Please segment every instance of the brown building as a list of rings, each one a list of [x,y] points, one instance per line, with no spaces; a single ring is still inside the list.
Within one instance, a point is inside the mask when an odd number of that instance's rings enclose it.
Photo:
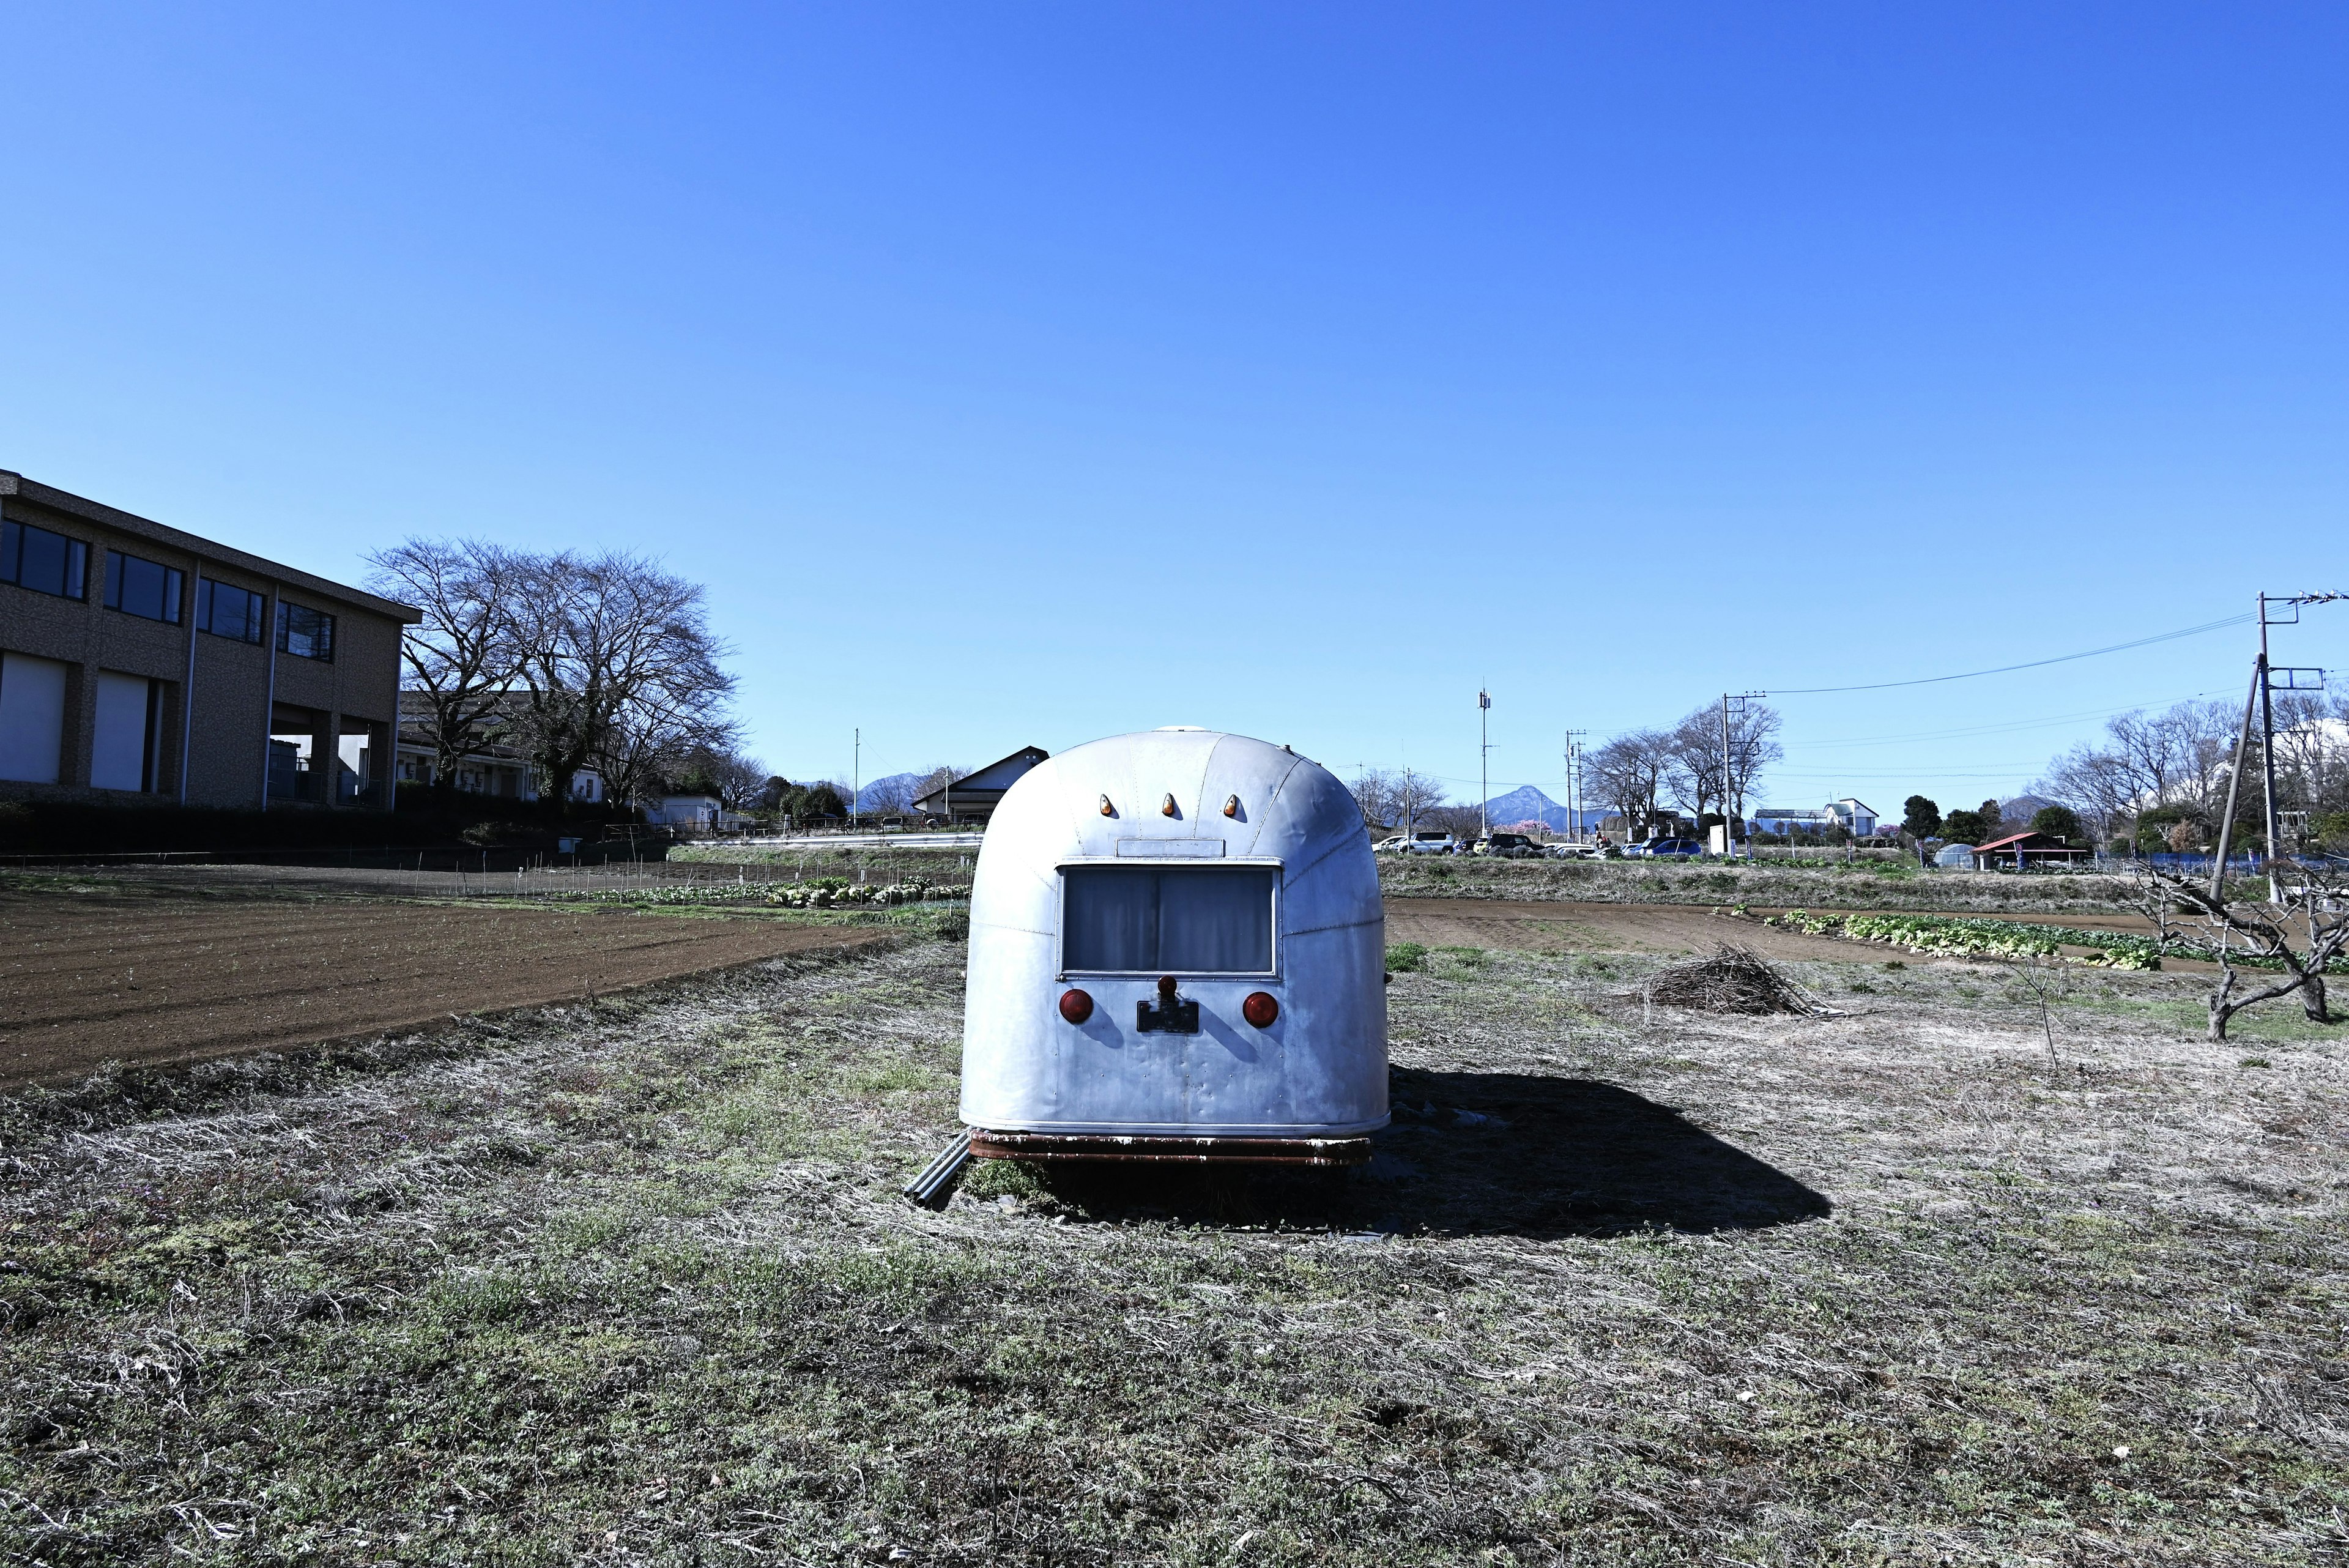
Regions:
[[[234,808],[282,804],[389,808],[403,626],[421,619],[419,610],[0,471],[0,796],[163,801]]]

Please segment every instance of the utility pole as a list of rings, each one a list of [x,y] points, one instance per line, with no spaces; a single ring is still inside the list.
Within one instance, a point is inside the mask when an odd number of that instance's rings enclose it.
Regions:
[[[1749,701],[1766,696],[1765,692],[1747,691],[1741,694],[1724,693],[1722,700],[1721,729],[1723,772],[1722,783],[1723,829],[1725,858],[1734,858],[1734,822],[1738,802],[1733,803],[1733,769],[1732,745],[1732,716],[1742,719],[1747,714]],[[1753,847],[1750,831],[1747,836],[1749,862],[1752,857]]]
[[[1407,765],[1402,769],[1403,785],[1403,827],[1407,852],[1415,822],[1415,787],[1411,768]]]
[[[2303,669],[2271,670],[2269,663],[2268,626],[2297,624],[2301,606],[2349,599],[2349,593],[2329,592],[2291,596],[2258,596],[2261,643],[2232,763],[2224,816],[2221,822],[2211,884],[2212,898],[2220,898],[2237,805],[2240,798],[2242,768],[2255,715],[2261,716],[2263,780],[2271,901],[2281,900],[2281,882],[2274,864],[2278,826],[2272,762],[2272,718],[2270,694],[2273,675],[2285,675],[2287,690],[2322,690],[2322,670]],[[2290,610],[2290,616],[2271,618],[2271,606]]]
[[[1480,689],[1478,702],[1480,713],[1480,841],[1489,837],[1489,824],[1486,814],[1489,796],[1489,763],[1488,713],[1492,704],[1488,691]]]
[[[2265,655],[2263,651],[2256,660],[2230,771],[2229,787],[2217,846],[2210,894],[2215,901],[2223,898],[2223,882],[2236,809],[2240,794],[2242,769],[2260,695],[2265,684]]]
[[[1579,781],[1581,751],[1579,738],[1588,731],[1567,731],[1565,738],[1566,786],[1569,818],[1569,841],[1578,844],[1582,843]]]
[[[2286,691],[2323,690],[2323,670],[2296,668],[2276,669],[2271,665],[2268,632],[2270,625],[2297,625],[2301,606],[2347,599],[2349,594],[2330,592],[2291,596],[2258,595],[2261,645],[2254,673],[2254,687],[2261,716],[2265,850],[2271,903],[2282,900],[2281,879],[2276,867],[2280,824],[2273,759],[2272,692],[2277,676],[2282,676]],[[2220,853],[2213,884],[2214,897],[2223,877],[2226,840],[2230,831],[2242,758],[2242,742],[2248,740],[2251,713],[2248,702],[2244,727],[2230,783],[2227,822],[2222,826]],[[2271,607],[2290,611],[2289,616],[2271,617]]]
[[[861,784],[861,727],[853,731],[852,798],[848,804],[849,825],[853,830],[857,822]]]
[[[2278,847],[2278,820],[2272,742],[2273,735],[2271,695],[2272,675],[2270,667],[2268,631],[2268,595],[2259,595],[2261,649],[2258,662],[2262,740],[2261,753],[2264,815],[2264,854],[2269,873],[2271,902],[2281,902],[2282,891],[2275,863]]]

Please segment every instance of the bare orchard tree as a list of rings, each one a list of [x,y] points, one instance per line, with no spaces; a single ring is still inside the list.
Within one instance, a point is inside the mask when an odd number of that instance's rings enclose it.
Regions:
[[[565,554],[534,558],[515,612],[523,695],[521,711],[531,749],[552,793],[567,797],[574,774],[591,766],[602,774],[609,799],[631,800],[697,751],[730,751],[737,731],[724,711],[736,683],[719,665],[727,649],[708,629],[702,589],[638,556],[612,552],[591,559]]]
[[[423,619],[402,633],[403,688],[421,700],[420,729],[433,749],[432,782],[437,788],[453,788],[460,760],[481,750],[504,720],[507,693],[520,670],[520,653],[512,612],[529,562],[492,544],[413,539],[370,556],[368,585],[375,591],[423,611]]]
[[[1644,730],[1616,736],[1587,756],[1585,776],[1596,797],[1622,815],[1628,834],[1643,834],[1658,815],[1658,796],[1665,785],[1670,761],[1671,735],[1661,731]]]
[[[2166,947],[2174,942],[2193,954],[2220,963],[2220,976],[2208,997],[2208,1039],[2223,1041],[2230,1019],[2247,1006],[2300,992],[2306,1017],[2317,1023],[2331,1023],[2324,973],[2328,965],[2349,947],[2349,878],[2333,867],[2284,863],[2279,902],[2234,898],[2203,879],[2146,864],[2137,869],[2136,902],[2154,922]],[[2252,967],[2275,976],[2239,993],[2241,967]]]

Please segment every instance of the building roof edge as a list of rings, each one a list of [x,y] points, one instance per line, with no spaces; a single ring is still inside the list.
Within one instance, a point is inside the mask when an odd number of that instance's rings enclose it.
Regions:
[[[420,609],[196,535],[26,478],[12,471],[0,470],[0,496],[9,495],[252,573],[407,624],[417,624],[424,618]]]

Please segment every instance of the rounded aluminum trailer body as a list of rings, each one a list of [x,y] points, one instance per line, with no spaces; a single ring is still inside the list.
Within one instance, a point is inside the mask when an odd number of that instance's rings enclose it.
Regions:
[[[1153,732],[1097,741],[1041,763],[1011,788],[993,815],[973,877],[961,1108],[978,1151],[1032,1152],[1056,1137],[1073,1157],[1112,1151],[1102,1139],[1177,1139],[1112,1146],[1135,1157],[1184,1158],[1309,1147],[1293,1140],[1353,1139],[1388,1122],[1383,912],[1374,858],[1356,801],[1327,770],[1278,746],[1238,736],[1194,730]],[[1074,884],[1109,886],[1096,869],[1116,867],[1126,887],[1172,885],[1193,871],[1221,869],[1239,898],[1269,882],[1270,961],[1168,969],[1195,1032],[1143,1026],[1162,993],[1161,972],[1075,965],[1102,953],[1091,905],[1077,909],[1072,946],[1067,924]],[[1279,1013],[1263,1028],[1248,1023],[1242,1005],[1256,992],[1272,996]],[[1060,1004],[1071,988],[1092,998],[1091,1015],[1072,1023]],[[1225,926],[1247,928],[1240,945],[1254,941],[1260,915],[1246,907]],[[1223,1139],[1268,1141],[1216,1148]]]

